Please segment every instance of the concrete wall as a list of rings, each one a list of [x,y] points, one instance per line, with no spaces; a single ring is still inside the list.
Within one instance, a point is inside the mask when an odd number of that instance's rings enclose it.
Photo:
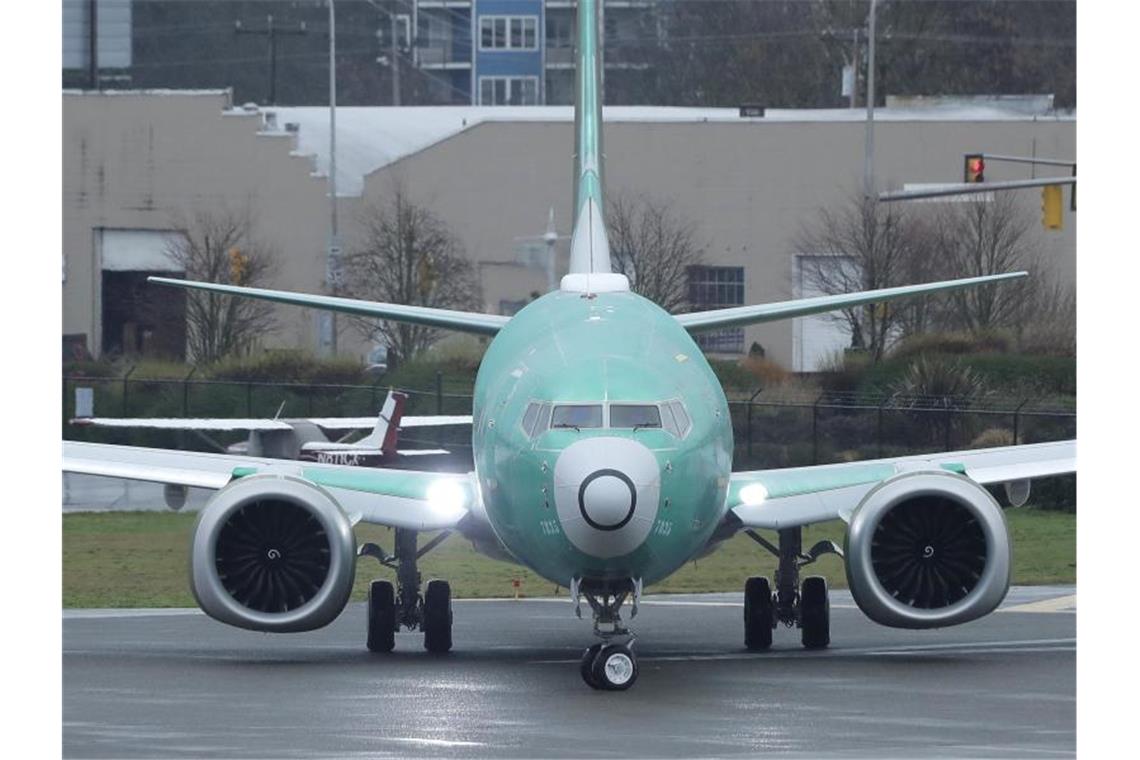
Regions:
[[[605,129],[607,191],[649,195],[672,201],[678,213],[696,222],[707,247],[707,264],[744,267],[746,304],[792,299],[794,237],[823,208],[833,208],[861,188],[864,128],[861,122],[743,121],[736,123],[610,123]],[[559,232],[568,232],[570,226],[572,125],[568,123],[484,123],[367,176],[363,196],[375,202],[399,181],[451,224],[475,260],[499,263],[496,276],[481,279],[487,310],[495,310],[500,299],[524,297],[517,291],[544,288],[543,273],[528,269],[509,279],[500,275],[514,259],[515,237],[541,233],[549,207],[555,208]],[[888,121],[876,125],[876,169],[880,187],[899,187],[904,182],[960,182],[963,154],[973,151],[1066,158],[1075,156],[1075,121]],[[1075,277],[1075,217],[1066,206],[1064,231],[1047,232],[1035,221],[1031,231],[1038,259],[1071,283]],[[792,323],[783,322],[747,328],[744,346],[758,341],[777,362],[792,367]],[[985,173],[989,181],[1030,177],[1028,166],[991,163]],[[1017,194],[1035,220],[1039,219],[1040,191],[1028,189]],[[566,244],[560,244],[559,276],[566,271]],[[1056,167],[1040,167],[1037,177],[1058,173]]]
[[[323,284],[328,211],[325,179],[311,176],[311,160],[291,155],[293,141],[290,135],[259,135],[260,115],[222,114],[230,104],[224,91],[192,94],[114,94],[64,93],[63,100],[63,237],[66,276],[63,285],[63,332],[87,334],[89,350],[100,353],[100,266],[97,241],[99,228],[166,230],[196,211],[225,207],[250,210],[258,237],[278,249],[281,261],[272,287],[319,292]],[[266,345],[315,345],[314,313],[291,307],[279,308],[279,332],[265,338]]]

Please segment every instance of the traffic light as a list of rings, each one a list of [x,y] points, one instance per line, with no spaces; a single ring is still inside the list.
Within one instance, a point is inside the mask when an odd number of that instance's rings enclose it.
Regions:
[[[984,182],[984,174],[985,164],[983,154],[970,154],[965,156],[964,167],[964,183],[980,183]]]
[[[1042,221],[1045,228],[1051,230],[1062,230],[1062,204],[1063,200],[1062,185],[1049,185],[1042,188]]]

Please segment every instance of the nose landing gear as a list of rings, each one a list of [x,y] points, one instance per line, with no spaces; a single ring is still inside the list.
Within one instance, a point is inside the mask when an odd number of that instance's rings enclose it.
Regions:
[[[571,583],[571,598],[575,601],[577,615],[581,617],[580,596],[585,597],[593,613],[595,635],[602,638],[602,642],[593,644],[584,651],[580,665],[580,673],[586,684],[595,689],[617,691],[630,688],[638,677],[638,664],[633,648],[636,638],[622,623],[619,610],[626,599],[632,595],[631,618],[637,615],[642,585],[639,579],[616,583],[607,582],[582,584],[576,577]]]

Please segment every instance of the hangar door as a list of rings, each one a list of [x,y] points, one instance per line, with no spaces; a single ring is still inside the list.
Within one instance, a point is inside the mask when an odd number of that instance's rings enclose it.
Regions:
[[[844,351],[851,343],[849,330],[843,322],[825,314],[796,318],[793,322],[793,363],[795,372],[820,372],[832,357]],[[797,254],[794,258],[793,287],[795,298],[805,298],[825,295],[814,282],[810,273],[818,266],[849,267],[854,266],[849,258],[844,257]]]
[[[166,231],[127,229],[98,229],[96,233],[101,266],[101,351],[103,355],[127,355],[184,359],[186,342],[186,296],[182,290],[155,286],[147,283],[146,278],[151,275],[180,276],[184,274],[180,266],[169,254],[171,244],[180,240],[177,233]]]

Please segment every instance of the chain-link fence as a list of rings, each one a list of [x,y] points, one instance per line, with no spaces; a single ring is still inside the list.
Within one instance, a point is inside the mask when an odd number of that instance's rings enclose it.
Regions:
[[[798,466],[930,452],[1068,439],[1076,436],[1076,405],[1025,398],[959,399],[891,395],[878,397],[839,393],[783,395],[758,392],[749,397],[729,399],[735,439],[734,469],[754,469]],[[63,378],[63,435],[66,439],[187,448],[207,448],[209,443],[174,431],[103,429],[71,425],[77,388],[92,388],[95,415],[113,417],[301,417],[366,416],[377,414],[389,387],[379,382],[369,385],[210,380],[194,378],[170,379],[133,378],[129,375],[117,378],[71,377]],[[437,375],[434,389],[399,389],[408,394],[407,415],[471,414],[471,394],[444,391],[443,375]],[[408,429],[400,438],[408,447],[445,445],[470,452],[470,434],[465,428]],[[237,441],[245,435],[236,433],[221,444]]]

